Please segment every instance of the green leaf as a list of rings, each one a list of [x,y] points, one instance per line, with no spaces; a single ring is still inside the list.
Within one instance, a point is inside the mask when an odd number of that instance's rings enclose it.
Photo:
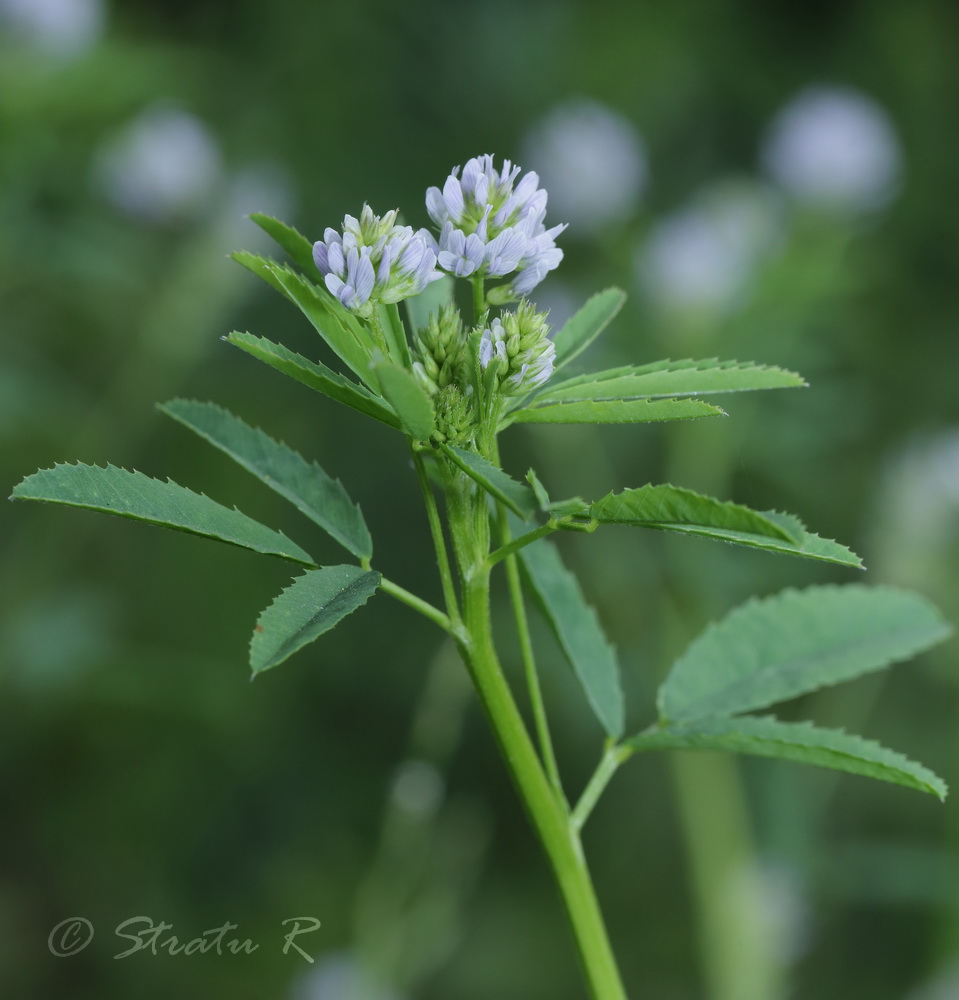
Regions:
[[[78,464],[61,465],[34,473],[15,487],[11,499],[27,499],[64,504],[121,516],[207,537],[311,566],[316,565],[311,556],[284,535],[263,525],[237,510],[228,508],[171,481],[164,482],[110,465],[105,468]]]
[[[605,636],[595,610],[587,604],[576,577],[563,565],[556,547],[543,538],[521,549],[518,554],[536,596],[547,619],[584,690],[590,705],[608,735],[616,740],[622,735],[624,723],[624,707],[619,675],[619,667],[614,650]]]
[[[923,766],[874,742],[836,730],[820,728],[808,723],[784,723],[773,717],[748,717],[710,718],[691,723],[656,729],[627,740],[626,744],[636,750],[681,749],[728,751],[788,760],[820,766],[892,782],[936,795],[943,800],[948,790],[943,780]]]
[[[311,361],[281,345],[248,333],[232,332],[225,339],[268,365],[327,396],[398,429],[401,424],[394,412],[378,397],[365,388],[318,362]]]
[[[726,415],[720,408],[698,400],[680,399],[661,400],[607,401],[585,401],[543,406],[532,406],[515,411],[509,415],[508,422],[542,423],[591,423],[600,424],[645,422],[696,418],[705,416]]]
[[[610,494],[589,506],[589,516],[603,524],[624,524],[697,535],[740,545],[862,569],[861,559],[846,547],[808,532],[798,518],[776,512],[757,512],[743,506],[701,495],[693,491],[668,485],[648,486]]]
[[[769,538],[794,544],[800,540],[791,536],[784,525],[746,507],[730,502],[723,502],[690,490],[667,485],[647,485],[610,494],[590,505],[590,517],[604,524],[623,524],[702,535],[728,541],[761,545]]]
[[[707,628],[680,657],[660,689],[658,701],[661,720],[673,723],[744,712],[764,707],[886,667],[945,639],[952,632],[935,607],[919,595],[886,587],[846,586],[815,586],[802,591],[790,589],[769,598],[747,602]]]
[[[478,454],[453,446],[443,446],[444,453],[463,471],[477,482],[490,494],[523,519],[528,520],[538,509],[537,500],[533,490],[517,481]]]
[[[592,296],[579,311],[575,313],[555,335],[553,339],[556,350],[554,371],[557,371],[575,358],[593,342],[619,312],[626,299],[626,293],[616,288],[609,288]]]
[[[378,377],[383,393],[398,415],[404,430],[415,440],[426,441],[430,439],[435,425],[433,402],[411,373],[398,367],[386,360],[381,360],[372,366]]]
[[[378,587],[381,578],[379,573],[348,565],[337,565],[310,571],[294,580],[260,616],[250,642],[250,663],[254,676],[279,664],[303,647],[331,629],[350,613],[365,603]]]
[[[454,279],[448,275],[444,275],[441,279],[431,282],[420,294],[405,300],[406,307],[412,330],[417,332],[426,326],[431,312],[437,311],[452,300],[455,286]]]
[[[322,287],[282,265],[247,252],[238,252],[231,255],[233,259],[266,281],[297,306],[332,350],[356,374],[365,381],[369,378],[373,343],[370,333],[354,314],[347,310]]]
[[[630,399],[695,395],[806,386],[801,376],[781,368],[713,359],[699,361],[662,362],[640,367],[626,367],[578,377],[549,386],[535,399],[536,405],[584,400]]]
[[[312,278],[318,273],[313,258],[311,242],[294,228],[270,216],[260,213],[253,213],[248,217],[264,231],[285,251],[298,267]]]
[[[174,399],[158,408],[223,451],[267,485],[288,500],[358,558],[372,558],[372,540],[359,507],[353,504],[341,483],[331,477],[316,463],[307,462],[301,455],[213,403]]]

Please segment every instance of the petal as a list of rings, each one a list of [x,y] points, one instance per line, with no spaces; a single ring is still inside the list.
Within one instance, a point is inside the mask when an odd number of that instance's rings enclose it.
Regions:
[[[449,176],[444,186],[443,195],[449,217],[454,222],[458,223],[462,218],[465,208],[462,186],[454,175]]]
[[[369,299],[375,283],[375,273],[370,257],[365,255],[360,258],[356,271],[355,287],[358,305],[364,305]]]
[[[313,259],[316,267],[320,274],[324,276],[330,272],[328,261],[328,250],[326,244],[322,241],[316,241],[313,246]]]
[[[437,186],[432,186],[428,188],[426,195],[426,205],[428,213],[435,224],[441,227],[448,217],[448,212],[443,194]]]

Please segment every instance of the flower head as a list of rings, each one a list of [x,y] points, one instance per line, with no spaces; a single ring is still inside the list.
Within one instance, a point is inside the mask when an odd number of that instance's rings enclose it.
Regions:
[[[498,277],[520,272],[506,290],[507,297],[519,297],[531,291],[562,260],[562,251],[555,246],[555,237],[566,228],[565,223],[547,230],[544,224],[547,193],[539,187],[538,174],[530,171],[516,183],[521,171],[508,160],[504,161],[502,171],[494,169],[492,156],[485,155],[468,161],[463,169],[455,167],[442,188],[430,187],[427,192],[426,205],[431,218],[441,230],[436,246],[439,267],[459,277],[475,275]]]
[[[544,384],[551,376],[555,361],[555,347],[548,335],[549,331],[545,313],[537,312],[534,305],[523,301],[515,312],[507,312],[498,318],[494,318],[483,332],[479,346],[479,360],[482,368],[486,370],[494,359],[499,359],[502,368],[499,378],[500,390],[509,395],[520,395]]]
[[[315,243],[313,249],[314,261],[328,289],[345,307],[368,317],[376,303],[394,303],[418,294],[431,282],[443,276],[437,269],[433,238],[424,230],[414,231],[411,227],[396,225],[397,210],[392,210],[382,217],[375,216],[369,206],[365,205],[359,219],[348,215],[344,219],[341,233],[331,228],[325,230],[324,239]]]

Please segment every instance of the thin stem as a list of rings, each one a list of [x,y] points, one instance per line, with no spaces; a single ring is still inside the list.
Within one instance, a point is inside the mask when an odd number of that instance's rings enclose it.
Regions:
[[[474,323],[478,323],[481,317],[486,310],[486,303],[484,287],[484,279],[481,277],[474,277],[472,281],[473,299]]]
[[[450,622],[454,627],[459,625],[461,620],[441,519],[421,454],[413,449],[413,460],[426,506],[431,533],[436,553],[446,607]]]
[[[559,795],[563,796],[562,783],[552,742],[528,624],[518,564],[515,555],[507,554],[506,559],[506,574],[509,594],[513,609],[522,662],[538,741],[543,761],[550,780]],[[500,504],[499,517],[500,535],[505,544],[502,548],[508,548],[510,541],[510,530],[505,510]]]
[[[381,577],[380,584],[380,589],[391,596],[415,610],[450,634],[455,635],[456,631],[449,617],[440,610],[428,602],[385,577]]]
[[[505,558],[509,557],[527,545],[559,529],[555,519],[550,519],[547,523],[533,530],[514,539],[492,552],[487,559],[487,564],[490,568]]]
[[[621,764],[631,755],[632,751],[627,747],[609,743],[602,758],[575,807],[571,817],[572,826],[578,831],[582,829],[602,793]]]

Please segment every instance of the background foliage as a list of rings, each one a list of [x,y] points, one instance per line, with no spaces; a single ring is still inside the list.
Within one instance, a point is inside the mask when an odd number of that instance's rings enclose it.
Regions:
[[[712,354],[798,369],[812,388],[729,399],[727,420],[673,427],[515,428],[506,465],[520,475],[534,455],[550,494],[594,496],[660,479],[762,508],[788,509],[865,556],[868,582],[915,586],[958,621],[959,427],[955,388],[959,226],[954,194],[959,12],[947,0],[771,6],[739,0],[654,7],[608,3],[253,4],[0,0],[0,465],[5,483],[62,460],[121,465],[179,481],[299,537],[326,562],[340,561],[334,543],[152,405],[175,396],[213,399],[323,464],[362,503],[386,573],[421,592],[436,586],[413,476],[391,433],[269,373],[217,338],[244,329],[318,357],[319,341],[295,313],[225,255],[263,246],[247,212],[279,213],[313,238],[368,200],[378,212],[400,205],[411,224],[424,224],[423,190],[471,155],[495,151],[543,174],[554,222],[569,220],[565,263],[542,287],[558,319],[595,290],[616,283],[631,294],[589,367]],[[237,996],[323,999],[580,997],[581,989],[552,885],[452,654],[408,610],[381,598],[281,669],[247,684],[246,635],[290,571],[241,551],[82,512],[15,506],[4,516],[0,725],[0,978],[15,997]],[[959,861],[954,807],[903,789],[774,762],[649,755],[618,778],[586,835],[623,971],[635,994],[666,1000],[799,997],[944,1000],[959,994]],[[612,526],[590,539],[562,538],[564,559],[582,571],[625,665],[631,702],[650,705],[668,663],[693,635],[752,592],[859,578],[855,572]],[[884,740],[957,783],[955,646],[950,645],[889,675],[807,697],[794,713]],[[114,963],[113,926],[142,912],[189,938],[228,919],[262,946],[249,958],[136,956]],[[562,667],[549,675],[546,694],[562,722],[558,753],[583,776],[601,737]],[[81,956],[56,961],[44,947],[52,925],[74,913],[91,918],[100,934]],[[321,918],[315,966],[280,951],[281,920],[305,912]],[[783,134],[820,107],[798,154]]]

